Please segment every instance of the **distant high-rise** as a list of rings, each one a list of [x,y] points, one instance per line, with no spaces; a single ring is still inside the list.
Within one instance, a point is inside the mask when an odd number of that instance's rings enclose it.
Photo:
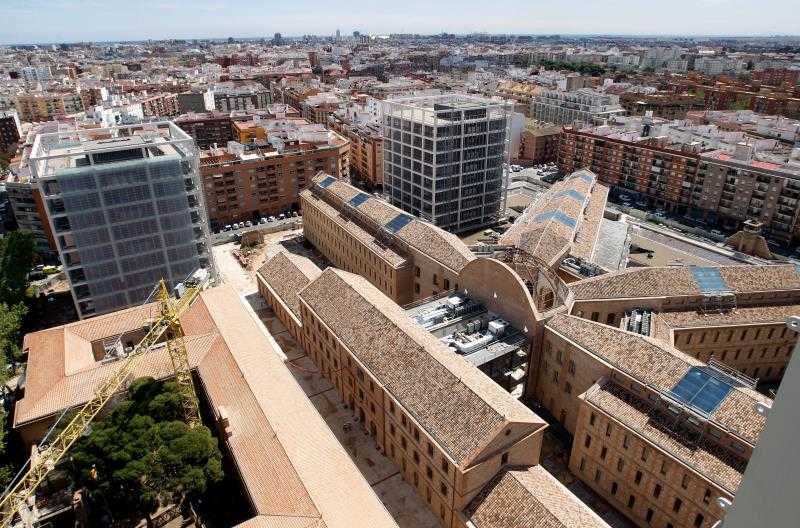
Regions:
[[[341,33],[339,29],[337,29],[336,32],[335,37],[335,39],[338,43],[341,39]]]
[[[199,187],[197,151],[192,138],[170,121],[143,125],[40,134],[35,140],[30,160],[31,173],[37,180],[44,199],[45,208],[79,315],[83,317],[109,312],[144,302],[162,277],[172,288],[199,268],[211,266],[206,240],[207,230],[201,191]]]
[[[280,32],[274,34],[273,43],[275,45],[281,45],[282,43],[282,36]]]
[[[382,121],[384,144],[384,192],[391,203],[448,231],[461,232],[492,224],[500,220],[505,209],[506,181],[504,166],[507,162],[511,105],[507,102],[460,94],[389,99],[382,103]]]

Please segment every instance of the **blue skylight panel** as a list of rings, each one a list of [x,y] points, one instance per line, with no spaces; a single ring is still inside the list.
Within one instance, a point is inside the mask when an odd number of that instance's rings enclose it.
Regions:
[[[369,195],[365,193],[361,192],[352,197],[349,202],[353,207],[357,207],[362,204],[369,199]]]
[[[715,267],[709,267],[691,266],[690,269],[701,293],[714,293],[728,291],[730,290],[720,272],[719,268]]]
[[[407,214],[403,213],[399,214],[385,225],[386,228],[390,233],[395,234],[412,221],[413,217]]]
[[[541,213],[534,218],[534,222],[544,222],[552,220],[556,221],[563,224],[571,229],[575,229],[577,224],[575,220],[569,217],[561,211],[550,211],[552,212]]]
[[[327,176],[317,184],[322,188],[326,188],[328,187],[336,181],[336,179],[332,176]]]
[[[700,367],[691,367],[689,370],[670,392],[677,399],[684,404],[706,415],[712,414],[733,388],[730,384]]]

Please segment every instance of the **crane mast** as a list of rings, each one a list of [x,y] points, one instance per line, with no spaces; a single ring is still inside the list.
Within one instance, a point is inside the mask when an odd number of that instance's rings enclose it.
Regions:
[[[156,297],[159,304],[159,314],[144,337],[106,380],[102,382],[88,402],[83,405],[52,441],[45,445],[37,455],[28,461],[27,469],[19,475],[0,501],[0,528],[5,528],[11,525],[18,513],[25,525],[30,524],[26,518],[29,514],[28,502],[47,475],[62,460],[69,450],[113,396],[127,387],[131,381],[131,376],[145,354],[163,338],[167,340],[166,347],[174,369],[174,379],[179,388],[186,422],[191,428],[200,424],[198,400],[194,389],[187,350],[183,341],[184,334],[179,317],[200,293],[201,284],[188,286],[179,300],[172,298],[163,279],[157,284]]]

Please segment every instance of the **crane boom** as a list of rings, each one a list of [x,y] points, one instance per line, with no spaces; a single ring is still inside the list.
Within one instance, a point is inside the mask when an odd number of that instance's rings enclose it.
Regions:
[[[127,385],[133,372],[145,354],[149,350],[165,336],[167,340],[167,348],[175,373],[175,380],[179,387],[187,423],[191,428],[200,423],[198,404],[192,381],[187,352],[183,339],[183,332],[179,317],[200,293],[200,285],[187,288],[179,300],[172,301],[165,283],[162,279],[157,286],[157,298],[160,304],[160,315],[152,324],[148,332],[112,374],[97,388],[89,401],[83,405],[52,442],[45,446],[36,457],[29,461],[28,468],[0,500],[0,527],[5,528],[10,526],[15,516],[27,510],[27,502],[47,475],[62,459],[112,397]]]

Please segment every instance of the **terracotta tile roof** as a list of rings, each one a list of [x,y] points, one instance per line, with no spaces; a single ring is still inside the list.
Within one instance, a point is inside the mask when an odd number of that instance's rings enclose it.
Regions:
[[[588,260],[592,253],[605,206],[608,189],[603,186],[594,184],[596,177],[591,171],[583,170],[574,173],[556,184],[530,204],[510,228],[500,238],[499,243],[505,245],[513,245],[541,259],[550,265],[554,265],[569,253]]]
[[[478,528],[608,528],[607,524],[579,499],[541,466],[535,466],[527,469],[509,470],[499,474],[470,502],[465,511],[466,517]]]
[[[300,317],[298,292],[310,282],[318,277],[322,272],[310,259],[284,251],[280,251],[270,259],[259,269],[258,273],[270,286],[296,316]]]
[[[468,467],[492,439],[511,422],[528,424],[530,433],[545,425],[542,420],[465,360],[448,349],[431,334],[411,321],[406,312],[362,277],[329,267],[321,276],[299,293],[300,297],[365,367],[407,410],[460,467]]]
[[[460,271],[467,263],[476,257],[459,238],[429,223],[414,218],[394,235],[400,240],[427,256],[456,272]],[[356,209],[370,219],[375,230],[383,229],[386,224],[400,214],[407,214],[383,200],[368,195],[364,202],[358,205]],[[338,203],[346,202],[361,191],[351,185],[323,173],[319,173],[313,180],[316,185],[328,177],[333,178],[333,183],[327,186],[323,192],[330,200],[334,200]],[[337,223],[343,225],[342,219],[336,219]],[[333,208],[338,216],[339,211]]]
[[[690,266],[674,267],[655,267],[633,268],[575,282],[568,285],[574,294],[576,300],[596,299],[695,296],[702,293]],[[716,268],[730,291],[737,293],[750,293],[800,289],[800,276],[794,265],[723,266]]]
[[[646,401],[624,390],[610,380],[602,386],[596,385],[588,390],[583,397],[587,402],[606,413],[640,436],[733,495],[740,484],[746,463],[723,448],[709,441],[691,442],[685,438],[689,435],[677,434],[672,431],[668,420],[658,412]]]
[[[245,309],[237,293],[228,286],[220,286],[203,292],[181,317],[191,367],[195,368],[216,419],[227,419],[227,434],[220,438],[226,442],[258,518],[251,526],[288,527],[329,527],[374,526],[396,528],[395,523],[271,346],[263,329]],[[118,366],[118,362],[94,365],[70,375],[64,373],[65,326],[28,335],[30,359],[25,397],[17,404],[14,427],[50,416],[68,406],[77,406],[88,401],[96,387]],[[173,367],[164,347],[142,354],[134,376],[152,376],[161,380],[172,375]],[[118,332],[120,328],[137,329],[141,324],[141,313],[135,309],[112,314],[110,331]],[[103,339],[102,324],[97,318],[72,324],[75,333]],[[53,363],[41,362],[39,358],[46,358]]]
[[[741,325],[765,323],[783,323],[789,316],[800,315],[800,305],[796,304],[791,305],[738,307],[726,312],[718,313],[703,313],[696,311],[666,312],[657,314],[666,324],[673,328],[689,328],[711,326]]]
[[[703,366],[703,362],[661,341],[577,317],[558,314],[547,323],[546,328],[568,339],[623,372],[664,393],[672,390],[692,366]],[[751,444],[755,444],[765,424],[764,418],[755,411],[755,402],[760,401],[771,401],[752,390],[735,387],[726,397],[709,418],[719,426]]]
[[[395,268],[400,267],[406,264],[407,260],[390,247],[378,241],[373,234],[363,228],[354,222],[345,220],[339,211],[332,206],[316,196],[310,190],[306,190],[300,193],[306,199],[306,203],[315,208],[328,217],[332,221],[341,227],[352,236],[361,242],[381,258]]]

